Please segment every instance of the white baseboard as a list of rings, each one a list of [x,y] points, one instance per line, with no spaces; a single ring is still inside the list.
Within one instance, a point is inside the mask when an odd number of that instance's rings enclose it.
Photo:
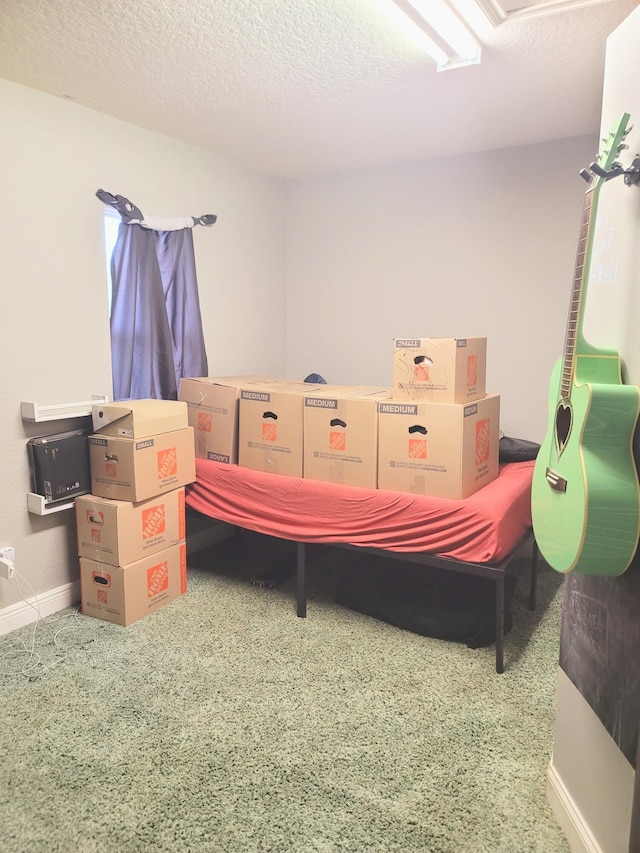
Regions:
[[[72,582],[45,592],[0,610],[0,635],[6,634],[17,629],[36,622],[40,616],[44,617],[76,604],[80,601],[80,582]]]
[[[552,760],[547,769],[547,775],[546,795],[560,826],[564,833],[571,849],[572,853],[604,853],[592,834],[583,817],[558,774]]]

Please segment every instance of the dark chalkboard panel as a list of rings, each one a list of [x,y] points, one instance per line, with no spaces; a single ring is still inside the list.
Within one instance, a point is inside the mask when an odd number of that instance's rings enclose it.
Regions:
[[[640,558],[637,554],[634,561],[624,574],[616,578],[566,575],[564,594],[560,651],[560,666],[579,690],[630,763],[635,767],[640,715]]]

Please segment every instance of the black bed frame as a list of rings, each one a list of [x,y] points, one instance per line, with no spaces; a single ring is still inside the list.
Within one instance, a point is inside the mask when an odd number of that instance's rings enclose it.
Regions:
[[[505,577],[509,574],[513,574],[514,563],[525,548],[531,547],[529,600],[528,604],[529,610],[535,610],[538,561],[538,550],[533,531],[529,530],[520,540],[510,553],[499,562],[491,564],[459,561],[454,559],[421,553],[405,553],[388,551],[380,548],[364,547],[342,543],[329,543],[333,546],[356,550],[360,553],[364,553],[391,558],[435,568],[442,568],[459,572],[488,578],[494,581],[496,586],[495,606],[496,630],[496,672],[501,674],[504,670]],[[307,543],[297,542],[297,615],[303,619],[307,613],[306,553]]]

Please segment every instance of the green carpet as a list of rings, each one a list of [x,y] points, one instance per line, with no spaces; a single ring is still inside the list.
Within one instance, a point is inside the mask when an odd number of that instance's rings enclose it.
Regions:
[[[505,674],[495,674],[494,646],[472,650],[461,644],[422,637],[338,606],[333,600],[335,569],[343,558],[337,549],[320,549],[310,564],[308,619],[296,618],[293,579],[276,589],[253,587],[247,580],[284,557],[287,545],[263,537],[243,536],[190,557],[187,594],[127,629],[65,610],[32,626],[0,638],[0,700],[2,709],[0,801],[2,853],[111,853],[313,851],[467,853],[566,853],[569,849],[545,798],[545,775],[552,749],[562,589],[560,577],[542,565],[537,612],[526,610],[527,577],[517,583],[513,602],[514,627],[505,640]]]

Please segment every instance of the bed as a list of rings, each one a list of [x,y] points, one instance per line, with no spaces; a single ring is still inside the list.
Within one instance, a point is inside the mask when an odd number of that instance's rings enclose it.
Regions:
[[[420,564],[488,578],[495,582],[496,654],[496,673],[504,672],[505,578],[515,570],[518,558],[526,552],[530,554],[529,609],[535,608],[538,554],[531,526],[530,492],[534,461],[515,462],[501,465],[498,478],[465,500],[454,500],[397,492],[354,487],[268,473],[203,459],[196,459],[196,481],[187,488],[186,503],[192,510],[231,525],[297,543],[297,615],[304,618],[307,613],[306,565],[306,545],[326,544]]]

